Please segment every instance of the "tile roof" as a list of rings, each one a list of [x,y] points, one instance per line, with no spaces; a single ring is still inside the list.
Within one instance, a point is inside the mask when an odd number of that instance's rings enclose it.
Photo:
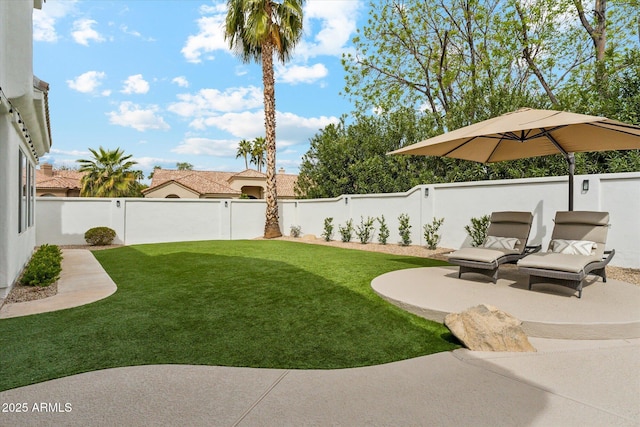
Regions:
[[[37,188],[58,189],[80,189],[81,186],[80,181],[85,173],[73,170],[51,170],[51,175],[49,175],[43,170],[41,165],[41,169],[35,169],[36,186]]]
[[[295,197],[295,185],[297,181],[298,175],[292,174],[277,174],[276,177],[277,194],[282,196],[289,197]]]
[[[265,178],[266,180],[266,174],[263,173],[256,170],[251,169],[247,169],[243,171],[238,173],[233,174],[231,178],[228,180],[230,180],[237,177],[238,178]]]
[[[180,184],[192,190],[201,195],[208,194],[221,194],[238,195],[242,193],[229,185],[235,178],[262,178],[266,180],[266,174],[250,169],[238,173],[234,172],[206,171],[182,170],[155,169],[151,184],[143,193],[149,192],[172,181]],[[278,195],[284,197],[295,197],[294,188],[297,179],[297,175],[291,174],[277,174],[276,177]]]

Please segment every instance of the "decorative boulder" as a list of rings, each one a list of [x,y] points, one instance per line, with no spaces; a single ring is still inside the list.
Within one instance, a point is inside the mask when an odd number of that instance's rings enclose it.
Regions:
[[[444,323],[449,329],[468,349],[476,351],[521,352],[535,352],[536,350],[530,343],[522,328],[522,322],[511,315],[493,306],[483,304],[469,309],[461,313],[450,313],[444,318]]]
[[[317,240],[317,237],[313,234],[305,234],[302,236],[302,240],[309,241],[313,241]]]

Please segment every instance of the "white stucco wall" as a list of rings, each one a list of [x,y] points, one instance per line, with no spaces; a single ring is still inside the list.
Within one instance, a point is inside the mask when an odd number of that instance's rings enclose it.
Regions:
[[[298,200],[284,200],[279,203],[282,233],[288,235],[292,225],[300,226],[302,234],[322,235],[324,218],[334,217],[334,240],[340,240],[338,228],[351,217],[356,227],[362,218],[384,216],[390,230],[389,244],[396,244],[400,239],[398,231],[398,216],[405,212],[411,219],[413,244],[424,245],[423,225],[431,222],[434,217],[446,219],[440,230],[442,247],[458,248],[469,244],[464,228],[472,218],[503,210],[528,211],[534,212],[534,222],[530,237],[530,243],[548,245],[556,211],[567,211],[567,177],[542,178],[419,186],[405,193],[342,196],[332,199]],[[263,236],[265,207],[264,201],[232,199],[86,199],[42,198],[37,205],[37,243],[84,244],[83,232],[92,227],[106,225],[117,231],[117,242],[127,244],[217,239],[249,239]],[[612,265],[640,268],[640,178],[640,173],[575,176],[575,210],[609,211],[612,220],[607,247],[617,249]],[[589,180],[589,192],[581,191],[583,180]],[[377,233],[372,240],[377,243]]]
[[[32,40],[32,13],[34,5],[33,1],[23,0],[19,1],[0,1],[0,86],[7,97],[11,99],[33,98],[33,68],[32,57],[33,53]]]
[[[34,90],[32,31],[32,18],[33,8],[42,8],[42,0],[22,0],[20,1],[0,1],[0,298],[4,297],[15,282],[32,254],[36,240],[36,229],[34,224],[29,225],[23,230],[19,229],[20,216],[18,212],[20,189],[19,151],[22,151],[31,167],[35,167],[38,161],[37,157],[49,152],[51,139],[48,131],[45,104],[45,94],[38,89]]]
[[[29,227],[19,234],[19,215],[18,211],[19,195],[19,148],[28,157],[28,161],[35,166],[35,159],[22,137],[21,133],[17,132],[13,116],[0,105],[0,298],[4,297],[19,275],[33,252],[36,240],[36,226]]]

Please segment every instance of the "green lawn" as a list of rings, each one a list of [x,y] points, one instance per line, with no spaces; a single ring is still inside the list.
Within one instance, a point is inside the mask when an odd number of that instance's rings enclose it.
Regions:
[[[93,253],[118,286],[118,291],[109,298],[78,308],[0,321],[0,390],[7,389],[97,369],[144,364],[185,364],[307,369],[331,369],[379,364],[454,349],[458,345],[444,326],[407,313],[384,301],[371,290],[370,283],[373,278],[388,271],[409,268],[442,265],[440,261],[281,241],[204,241],[122,247]]]

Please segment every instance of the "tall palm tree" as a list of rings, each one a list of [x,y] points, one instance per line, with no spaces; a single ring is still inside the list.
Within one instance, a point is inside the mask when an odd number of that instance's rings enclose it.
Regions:
[[[115,150],[106,150],[101,146],[98,151],[88,148],[94,157],[91,159],[81,159],[76,161],[80,164],[79,172],[86,172],[81,181],[81,196],[86,197],[126,197],[135,194],[137,179],[139,175],[138,171],[131,170],[131,167],[138,163],[134,161],[128,161],[133,155],[124,155],[124,151],[119,148]]]
[[[239,142],[237,151],[236,158],[243,157],[245,161],[245,169],[248,169],[248,156],[250,156],[252,152],[252,146],[251,142],[245,139],[243,139]]]
[[[225,27],[225,37],[229,42],[230,48],[246,63],[254,61],[261,62],[263,76],[267,163],[267,175],[265,239],[282,236],[279,225],[276,186],[276,173],[275,90],[273,60],[274,52],[283,64],[289,59],[295,45],[301,39],[303,20],[302,8],[305,0],[227,0],[228,10]]]
[[[264,137],[256,137],[253,141],[251,152],[251,163],[256,164],[257,170],[262,173],[262,167],[265,162],[265,157],[266,141]]]

